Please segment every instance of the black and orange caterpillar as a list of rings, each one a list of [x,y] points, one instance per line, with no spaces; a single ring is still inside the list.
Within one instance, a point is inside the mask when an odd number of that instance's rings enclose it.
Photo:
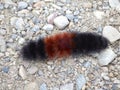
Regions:
[[[57,56],[57,58],[71,55],[72,54],[86,53],[95,52],[99,52],[104,49],[107,48],[109,40],[104,37],[95,33],[85,32],[86,33],[72,32],[61,32],[63,33],[59,33],[55,35],[51,35],[44,38],[41,38],[36,41],[30,40],[32,41],[30,41],[24,46],[23,47],[21,52],[23,57],[24,58],[30,60],[35,59],[33,60],[39,59],[56,58]]]

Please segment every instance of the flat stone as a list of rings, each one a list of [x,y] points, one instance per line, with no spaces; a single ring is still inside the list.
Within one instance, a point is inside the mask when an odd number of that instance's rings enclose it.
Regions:
[[[33,66],[27,69],[27,70],[29,74],[35,74],[38,70],[39,69],[35,66]]]
[[[48,90],[47,87],[47,86],[44,82],[40,87],[40,89],[38,90]]]
[[[99,64],[102,66],[107,65],[113,61],[117,55],[113,52],[111,48],[107,48],[109,49],[106,49],[100,52],[101,53],[97,56]]]
[[[1,52],[5,52],[6,50],[6,43],[3,37],[0,37],[0,50]]]
[[[60,29],[64,29],[69,23],[68,19],[66,18],[68,17],[63,16],[59,16],[54,19],[54,24]]]
[[[25,84],[24,90],[39,90],[38,85],[36,82],[32,82],[30,83],[26,85]]]
[[[112,8],[116,8],[116,7],[120,6],[120,1],[118,0],[109,0],[109,4]]]
[[[2,70],[4,73],[8,73],[9,72],[9,68],[10,67],[6,66],[2,68]]]
[[[18,9],[21,10],[27,8],[28,4],[26,2],[22,1],[21,0],[18,4]]]
[[[43,26],[43,30],[48,30],[49,31],[53,30],[53,25],[51,24],[45,24],[47,25]]]
[[[112,43],[118,40],[119,38],[120,40],[120,34],[117,29],[111,26],[105,26],[103,30],[103,36],[105,37]]]
[[[21,65],[19,69],[19,75],[23,78],[21,79],[26,79],[27,78],[27,74],[25,69],[23,65]]]
[[[74,85],[73,83],[70,83],[60,86],[60,90],[75,90],[73,89]]]
[[[93,11],[94,15],[96,18],[101,20],[103,18],[104,14],[104,12],[102,11],[94,11],[94,13]]]
[[[77,77],[76,82],[76,90],[81,90],[84,85],[86,84],[86,80],[84,76],[84,75],[81,74]]]

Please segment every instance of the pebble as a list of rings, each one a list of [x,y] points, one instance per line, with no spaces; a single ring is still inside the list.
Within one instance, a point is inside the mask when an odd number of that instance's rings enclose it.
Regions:
[[[0,36],[0,50],[1,52],[5,52],[6,50],[6,43],[3,37]]]
[[[113,61],[116,57],[117,55],[113,52],[111,48],[107,48],[109,49],[103,50],[103,51],[98,54],[100,55],[97,56],[99,64],[102,66],[107,65]]]
[[[10,67],[6,66],[2,68],[2,70],[4,73],[8,73],[9,72],[9,68]]]
[[[80,12],[78,10],[74,12],[74,15],[79,15]]]
[[[112,8],[116,8],[116,7],[120,6],[120,1],[118,0],[109,0],[109,4]]]
[[[105,80],[110,80],[109,76],[108,78],[108,73],[101,73],[102,78]]]
[[[30,30],[35,32],[41,29],[40,28],[38,25],[34,25],[34,27]]]
[[[47,18],[48,25],[49,24],[53,24],[54,22],[55,17],[56,18],[58,14],[56,13],[52,13],[54,14],[50,14]]]
[[[22,18],[18,18],[15,23],[15,28],[19,30],[24,30],[24,26],[25,24]]]
[[[84,76],[84,75],[81,74],[77,77],[76,82],[76,90],[81,90],[84,85],[86,84],[86,80]]]
[[[31,67],[27,69],[28,73],[31,74],[35,74],[38,70],[39,69],[35,66],[31,66]]]
[[[23,65],[21,65],[19,69],[19,75],[23,78],[21,79],[26,79],[27,78],[27,74],[25,69]]]
[[[47,86],[44,82],[40,87],[40,89],[38,90],[48,90],[47,87]]]
[[[118,40],[119,38],[120,40],[120,34],[117,29],[111,26],[105,26],[103,30],[103,36],[105,37],[112,43]]]
[[[72,14],[66,14],[66,18],[67,16],[68,20],[73,21],[74,17],[74,15]]]
[[[38,74],[39,76],[43,76],[43,72],[40,70],[39,69]]]
[[[73,83],[70,83],[60,86],[60,90],[75,90],[73,89],[74,85]]]
[[[102,11],[97,11],[99,10],[93,12],[95,17],[100,20],[102,20],[103,16],[104,16],[104,12]]]
[[[68,19],[66,18],[68,17],[63,16],[59,16],[54,19],[54,24],[60,29],[64,29],[69,23]]]
[[[24,90],[39,90],[38,84],[36,82],[32,82],[30,83],[26,85],[25,84]]]
[[[19,44],[23,44],[25,41],[25,39],[24,38],[20,38],[18,42]]]
[[[43,30],[45,30],[49,31],[53,30],[53,25],[51,24],[45,24],[47,25],[43,26]]]
[[[28,4],[26,2],[22,1],[18,3],[18,9],[20,10],[24,9],[28,7]]]
[[[87,61],[88,62],[84,62],[83,65],[86,69],[87,68],[91,65],[91,62]]]
[[[55,87],[53,88],[51,89],[53,90],[59,90],[59,88]]]

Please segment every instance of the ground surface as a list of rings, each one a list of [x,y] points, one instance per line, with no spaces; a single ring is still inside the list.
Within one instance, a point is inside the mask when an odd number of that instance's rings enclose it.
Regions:
[[[88,55],[72,56],[58,60],[58,59],[46,63],[42,62],[33,62],[23,61],[20,55],[20,51],[21,47],[25,44],[24,42],[31,39],[35,39],[59,32],[62,31],[77,31],[84,32],[88,31],[97,33],[102,34],[103,28],[109,25],[115,27],[120,33],[120,14],[119,10],[112,8],[108,0],[41,0],[25,0],[21,3],[22,0],[2,0],[0,3],[0,90],[80,90],[82,87],[82,90],[120,90],[120,39],[111,44],[110,46],[115,54],[117,55],[113,61],[109,65],[105,66],[100,66],[97,59],[94,55]],[[47,17],[52,14],[63,15],[69,19],[69,25],[65,29],[61,30],[56,26],[52,24],[53,28],[50,26],[43,27],[48,24]]]

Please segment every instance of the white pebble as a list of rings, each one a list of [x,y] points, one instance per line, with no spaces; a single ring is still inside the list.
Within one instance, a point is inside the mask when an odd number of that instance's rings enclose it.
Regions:
[[[97,58],[98,58],[99,64],[102,66],[107,65],[113,61],[117,55],[113,52],[111,48],[109,48],[101,52],[100,53]]]
[[[119,38],[120,40],[120,34],[117,29],[111,26],[105,26],[103,30],[103,36],[107,38],[108,38],[108,40],[112,43],[118,40]]]
[[[39,90],[38,85],[36,82],[32,82],[30,83],[26,85],[25,84],[24,90]]]
[[[68,19],[66,18],[68,17],[63,16],[59,16],[54,19],[54,24],[60,29],[64,29],[69,23]]]
[[[70,84],[67,84],[60,86],[60,90],[73,90],[74,84],[72,83],[68,83]]]
[[[109,0],[109,3],[112,8],[116,8],[116,7],[120,6],[120,1],[118,0]]]
[[[53,30],[53,25],[51,24],[45,24],[47,25],[43,26],[43,30],[48,30],[49,31]]]
[[[38,70],[39,69],[35,66],[30,67],[28,70],[27,70],[29,74],[35,74]]]
[[[102,11],[94,11],[94,15],[96,18],[101,20],[103,18],[104,14],[104,12]]]
[[[19,44],[23,44],[25,41],[25,39],[24,38],[20,38],[18,42]]]
[[[27,77],[26,71],[23,65],[21,67],[20,65],[19,71],[19,75],[23,78],[21,79],[26,79]]]

